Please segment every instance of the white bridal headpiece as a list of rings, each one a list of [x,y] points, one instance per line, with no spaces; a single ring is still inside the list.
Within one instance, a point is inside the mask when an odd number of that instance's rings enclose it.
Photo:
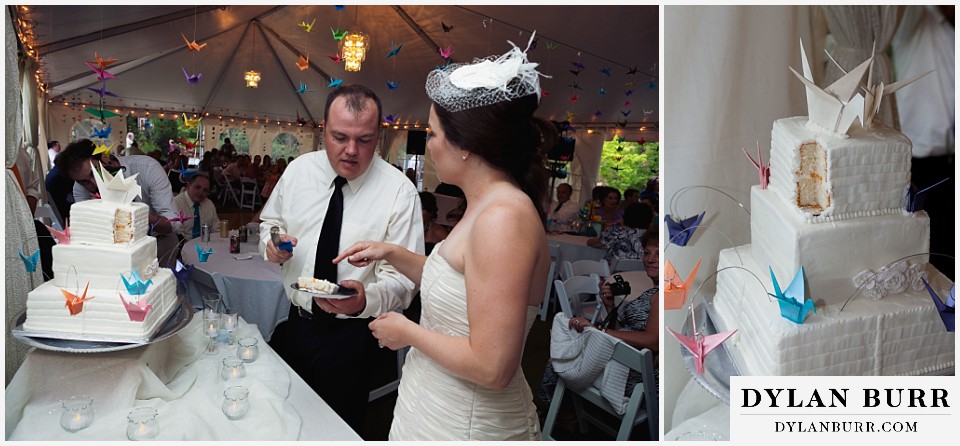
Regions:
[[[539,76],[548,77],[535,70],[539,63],[528,62],[526,53],[534,39],[535,31],[531,36],[526,49],[522,51],[512,42],[508,41],[513,48],[503,55],[479,58],[468,64],[452,64],[443,69],[436,69],[428,75],[425,86],[428,96],[447,111],[456,112],[515,99],[535,93],[539,101],[541,94]]]

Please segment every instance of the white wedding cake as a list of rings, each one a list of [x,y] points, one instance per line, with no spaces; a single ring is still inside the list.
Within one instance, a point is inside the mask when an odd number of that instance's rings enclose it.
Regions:
[[[100,339],[136,342],[147,342],[179,305],[175,279],[171,270],[158,266],[156,238],[147,235],[149,210],[146,204],[131,201],[140,192],[134,177],[124,179],[121,172],[114,178],[107,171],[98,172],[94,169],[103,199],[80,202],[72,205],[68,233],[52,250],[54,278],[28,293],[24,331],[68,339]]]
[[[904,85],[889,84],[886,91],[861,83],[863,71],[854,70],[826,90],[814,86],[807,69],[802,79],[808,91],[808,109],[811,116],[781,119],[773,122],[769,188],[751,187],[751,244],[723,250],[719,256],[716,294],[710,310],[718,331],[738,329],[726,343],[746,375],[908,375],[954,373],[954,333],[948,332],[921,279],[925,279],[940,296],[946,296],[953,284],[927,261],[929,251],[930,220],[923,210],[911,212],[906,209],[911,163],[911,143],[903,134],[872,120],[881,95]],[[779,300],[767,294],[776,294],[771,274],[775,275],[781,291],[802,271],[806,292],[798,301],[813,300],[816,309],[795,322],[781,315]],[[860,121],[848,119],[852,112]]]

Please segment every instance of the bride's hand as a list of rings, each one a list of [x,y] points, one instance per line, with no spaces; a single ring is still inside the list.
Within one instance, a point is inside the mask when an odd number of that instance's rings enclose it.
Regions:
[[[382,260],[388,255],[390,244],[380,242],[362,241],[354,244],[339,254],[333,261],[335,265],[345,259],[352,265],[356,267],[365,267],[378,260]]]
[[[417,325],[408,319],[401,313],[391,311],[382,314],[368,325],[372,332],[373,336],[377,338],[381,348],[385,347],[393,350],[397,350],[410,344],[405,339],[404,334],[407,328]]]

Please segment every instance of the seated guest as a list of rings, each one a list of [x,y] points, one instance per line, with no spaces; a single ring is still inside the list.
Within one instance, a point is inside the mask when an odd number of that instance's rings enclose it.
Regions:
[[[237,160],[227,165],[224,169],[222,173],[227,181],[239,185],[240,178],[243,176],[246,169],[245,157],[241,156],[236,159]]]
[[[245,177],[251,178],[256,180],[260,177],[260,173],[261,155],[255,155],[252,162],[248,165],[244,174]]]
[[[571,200],[573,189],[571,185],[566,183],[561,183],[555,187],[557,200],[552,203],[547,216],[548,220],[554,220],[566,224],[578,216],[580,210],[580,206]]]
[[[600,207],[596,210],[596,214],[600,215],[604,228],[614,225],[619,225],[623,223],[623,210],[620,206],[621,194],[618,189],[611,187],[607,187],[601,198]]]
[[[640,241],[642,236],[650,225],[653,218],[653,213],[649,206],[644,203],[636,203],[626,208],[623,212],[623,225],[610,226],[603,230],[600,237],[593,237],[587,240],[588,245],[596,248],[608,250],[605,256],[608,262],[612,262],[615,257],[621,258],[638,259],[644,254]]]
[[[623,198],[621,205],[624,209],[630,205],[639,202],[640,198],[640,191],[634,188],[629,188],[624,191]]]
[[[450,232],[445,227],[437,223],[438,213],[438,208],[435,196],[432,193],[424,191],[419,193],[422,207],[422,215],[424,224],[425,244],[425,254],[429,255],[435,245],[446,238]]]
[[[177,234],[183,239],[192,239],[200,236],[201,224],[207,223],[211,228],[218,227],[220,221],[215,205],[208,197],[211,185],[210,179],[206,173],[199,172],[189,179],[183,189],[174,199],[175,207],[181,212],[194,218],[184,222]]]

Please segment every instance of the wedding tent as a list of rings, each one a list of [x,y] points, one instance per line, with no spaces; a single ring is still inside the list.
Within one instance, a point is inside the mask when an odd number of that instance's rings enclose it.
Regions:
[[[576,172],[583,170],[582,185],[595,183],[601,143],[617,134],[626,140],[658,141],[658,10],[656,6],[343,6],[326,5],[262,6],[112,6],[36,6],[10,8],[19,34],[35,58],[21,67],[23,74],[32,74],[40,99],[37,134],[28,131],[27,142],[35,146],[49,140],[65,140],[86,136],[71,130],[77,122],[94,117],[86,109],[99,109],[103,89],[117,96],[103,95],[101,109],[122,115],[202,118],[202,144],[208,149],[219,145],[220,134],[231,127],[245,130],[251,154],[269,153],[270,142],[281,132],[296,136],[302,151],[317,150],[325,98],[338,82],[371,86],[382,99],[384,119],[392,122],[381,146],[381,154],[390,160],[406,142],[406,129],[425,128],[430,104],[422,88],[427,73],[438,66],[506,52],[511,42],[525,50],[546,77],[541,81],[545,92],[538,115],[548,120],[571,122],[575,130],[567,135],[578,138]],[[346,72],[335,35],[349,30],[366,34],[368,51],[359,72]],[[105,70],[115,76],[102,82],[85,62],[97,59],[118,59]],[[125,136],[123,120],[113,117],[111,139],[119,144]],[[258,88],[247,88],[243,73],[253,70],[261,74]],[[203,49],[190,52],[187,44],[194,42]]]

